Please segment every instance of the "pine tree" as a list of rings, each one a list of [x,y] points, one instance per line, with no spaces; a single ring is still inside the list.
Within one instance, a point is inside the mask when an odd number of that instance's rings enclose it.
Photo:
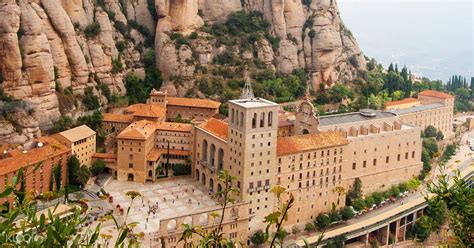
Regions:
[[[390,63],[389,67],[388,68],[388,72],[390,72],[394,71],[394,68],[393,63]]]

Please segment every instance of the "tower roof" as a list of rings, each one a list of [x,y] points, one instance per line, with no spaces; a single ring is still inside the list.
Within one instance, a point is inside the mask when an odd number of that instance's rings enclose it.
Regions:
[[[246,81],[245,85],[242,91],[242,93],[240,97],[240,99],[254,99],[255,97],[252,89],[251,84],[249,81]]]

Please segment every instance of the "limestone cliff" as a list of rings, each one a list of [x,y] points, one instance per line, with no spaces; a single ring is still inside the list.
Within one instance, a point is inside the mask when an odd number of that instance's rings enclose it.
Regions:
[[[332,0],[305,1],[297,0],[274,0],[270,1],[258,0],[184,0],[180,1],[158,0],[156,5],[160,19],[157,23],[155,45],[157,58],[167,58],[157,61],[157,66],[163,73],[165,80],[165,86],[171,91],[181,95],[194,85],[189,80],[194,80],[193,71],[196,67],[207,65],[223,50],[232,49],[242,60],[257,58],[261,60],[270,68],[275,69],[280,73],[289,74],[295,69],[302,68],[306,71],[314,89],[318,88],[322,84],[328,87],[337,82],[345,82],[350,81],[356,77],[358,72],[366,70],[364,57],[351,33],[344,25],[340,17],[336,1]],[[256,11],[262,13],[264,18],[271,24],[270,35],[279,41],[278,47],[273,47],[266,37],[253,44],[253,55],[237,47],[226,47],[221,44],[216,44],[213,39],[204,34],[200,41],[192,41],[179,47],[174,45],[169,33],[179,32],[185,35],[202,31],[206,23],[224,22],[229,14],[243,9],[247,12]],[[175,79],[183,77],[189,81],[185,84],[176,84]],[[195,63],[190,63],[190,57],[192,53],[197,53]]]
[[[153,35],[155,22],[149,10],[147,0],[122,1],[118,0],[104,0],[100,1],[82,0],[0,0],[0,84],[3,98],[23,101],[21,106],[27,106],[27,109],[17,108],[17,112],[28,113],[28,118],[17,120],[18,115],[2,110],[3,117],[0,121],[0,140],[12,143],[23,143],[41,134],[30,135],[18,130],[48,129],[63,114],[80,113],[86,110],[82,105],[81,96],[87,87],[92,87],[103,104],[107,103],[106,97],[102,96],[104,87],[108,87],[112,94],[125,95],[123,75],[133,69],[139,70],[142,66],[141,57],[144,47],[144,30]],[[126,25],[130,20],[136,22],[133,27]],[[12,129],[12,124],[20,127]],[[11,132],[16,129],[17,133]]]
[[[38,135],[40,130],[48,129],[62,115],[79,114],[86,111],[82,98],[86,88],[92,88],[102,105],[107,104],[107,95],[104,91],[105,85],[113,94],[125,95],[124,75],[132,71],[144,76],[143,62],[146,49],[154,49],[157,68],[162,72],[164,80],[163,87],[168,89],[170,94],[185,95],[191,93],[202,97],[206,96],[199,88],[204,82],[213,85],[218,74],[232,74],[233,78],[254,80],[256,73],[253,67],[275,71],[282,74],[290,74],[296,69],[304,69],[313,89],[322,86],[329,87],[336,82],[349,82],[360,72],[366,70],[364,58],[353,36],[341,21],[335,0],[114,0],[0,0],[0,86],[3,99],[23,100],[21,114],[10,115],[4,110],[0,125],[0,141],[23,143]],[[253,34],[238,42],[218,36],[219,30],[211,30],[214,24],[224,23],[230,16],[239,11],[247,13],[255,13],[268,22],[269,27],[259,34]],[[22,121],[15,120],[22,115]],[[16,138],[11,130],[16,130]]]

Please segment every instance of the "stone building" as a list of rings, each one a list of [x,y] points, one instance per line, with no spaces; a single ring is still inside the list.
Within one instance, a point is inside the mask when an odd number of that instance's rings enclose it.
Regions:
[[[153,89],[150,94],[150,98],[147,100],[148,104],[156,105],[160,105],[166,109],[166,120],[172,121],[176,119],[178,115],[184,120],[189,120],[202,121],[211,117],[219,113],[220,102],[218,102],[206,99],[188,98],[175,97],[171,97],[167,95],[167,91],[158,91]]]
[[[35,140],[35,146],[29,150],[24,150],[14,149],[5,144],[0,147],[2,153],[0,156],[0,192],[3,192],[7,186],[11,186],[13,178],[17,175],[20,168],[24,168],[26,187],[26,191],[31,191],[36,196],[48,191],[52,191],[56,189],[52,173],[55,166],[61,166],[61,185],[66,184],[67,161],[71,155],[71,148],[51,137],[42,137]],[[0,198],[0,205],[8,201],[12,207],[13,197]],[[40,163],[39,167],[36,171],[32,169]]]
[[[61,132],[57,134],[53,135],[53,137],[67,146],[71,148],[72,154],[76,156],[79,161],[81,165],[91,166],[92,162],[92,157],[96,151],[96,132],[85,125],[82,125],[77,127]]]
[[[453,126],[454,103],[455,97],[446,93],[430,90],[419,92],[418,99],[409,98],[399,101],[386,103],[386,109],[398,115],[403,123],[410,124],[421,127],[423,131],[429,125],[433,126],[438,130],[442,131],[445,137],[450,137],[454,134],[452,130]]]

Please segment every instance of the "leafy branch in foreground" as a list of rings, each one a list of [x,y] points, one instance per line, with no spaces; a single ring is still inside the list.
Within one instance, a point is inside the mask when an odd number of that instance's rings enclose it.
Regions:
[[[455,174],[452,178],[445,173],[444,167],[440,167],[441,175],[438,176],[438,180],[428,185],[428,191],[436,196],[428,201],[435,202],[443,202],[446,204],[449,218],[449,224],[454,233],[454,234],[458,241],[465,247],[472,247],[472,240],[474,240],[474,189],[470,188],[468,184],[460,175],[460,171],[455,171]],[[454,184],[450,185],[451,178],[453,183]]]
[[[236,179],[236,178],[232,176],[226,171],[220,171],[218,177],[218,181],[223,183],[224,187],[220,190],[215,193],[214,196],[219,202],[220,205],[222,205],[222,209],[220,214],[215,213],[211,214],[216,218],[220,218],[219,223],[216,227],[209,231],[199,226],[192,226],[187,224],[183,224],[183,232],[178,242],[184,242],[184,247],[234,247],[235,245],[232,241],[225,238],[222,229],[223,221],[225,216],[225,212],[229,204],[234,204],[236,200],[235,198],[239,192],[238,188],[232,187],[232,181]],[[197,245],[191,242],[187,243],[189,239],[192,239],[194,233],[201,238]]]

